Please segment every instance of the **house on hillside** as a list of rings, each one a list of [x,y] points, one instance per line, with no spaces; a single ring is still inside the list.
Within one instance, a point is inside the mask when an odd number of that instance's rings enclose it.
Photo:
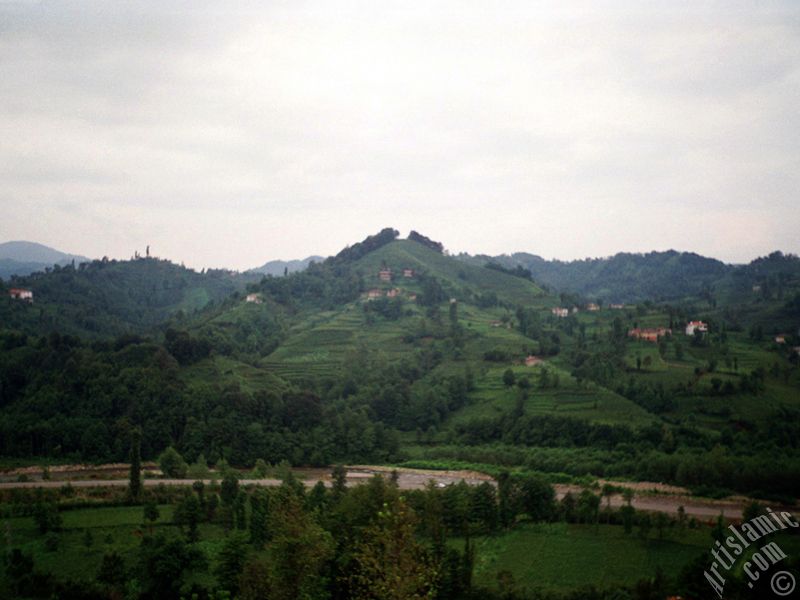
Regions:
[[[378,289],[371,289],[367,292],[367,296],[368,300],[371,300],[377,298],[383,297],[384,293],[382,290]]]
[[[569,316],[569,308],[555,307],[551,309],[551,313],[555,316],[561,318],[565,318]]]
[[[655,343],[661,338],[672,334],[671,329],[662,327],[656,328],[633,328],[628,331],[627,335],[638,340],[643,340],[649,342]]]
[[[412,301],[416,301],[417,297],[417,295],[413,293],[412,293],[408,295],[409,300]]]
[[[786,342],[786,334],[778,334],[774,339],[775,343],[778,344],[785,344]]]
[[[588,304],[587,304],[586,308],[588,311],[595,312],[600,310],[600,306],[598,304],[594,303],[590,303]]]
[[[534,366],[543,363],[544,361],[540,358],[536,356],[532,355],[528,355],[525,359],[525,365],[531,367],[529,366]]]
[[[617,303],[613,303],[609,305],[610,308],[614,310],[621,310],[625,308],[625,305],[623,304]]]
[[[393,288],[386,293],[386,296],[390,298],[394,298],[400,295],[401,291],[401,290],[397,288]]]
[[[246,296],[245,299],[246,303],[262,304],[263,301],[260,295],[256,293],[251,293]]]
[[[414,270],[410,268],[404,268],[403,271],[403,277],[406,278],[413,278],[415,274]]]
[[[702,333],[707,333],[708,329],[707,324],[701,321],[691,321],[686,325],[685,332],[686,336],[693,336],[695,333],[695,331],[699,331]]]
[[[379,280],[387,282],[391,281],[392,277],[392,273],[391,269],[387,268],[384,268],[379,271]]]
[[[16,288],[10,288],[9,291],[9,296],[14,299],[25,301],[32,303],[33,301],[33,293],[30,289]]]

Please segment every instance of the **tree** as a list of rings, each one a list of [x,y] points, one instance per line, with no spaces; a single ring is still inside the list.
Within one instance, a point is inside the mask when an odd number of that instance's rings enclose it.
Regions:
[[[188,571],[206,568],[205,558],[200,551],[179,538],[168,538],[162,533],[155,536],[145,536],[139,549],[137,565],[138,577],[143,589],[142,597],[158,600],[169,600],[180,597],[180,592],[185,576]]]
[[[666,514],[662,512],[658,512],[655,516],[655,525],[658,532],[658,538],[663,540],[664,536],[665,530],[670,523],[670,519]]]
[[[62,525],[62,519],[56,504],[52,503],[46,503],[38,502],[34,507],[33,513],[34,519],[41,534],[44,534],[60,530]]]
[[[199,540],[199,535],[198,526],[203,518],[202,507],[198,498],[195,493],[190,493],[181,501],[175,509],[173,516],[174,523],[180,527],[185,532],[187,540],[192,543]]]
[[[113,550],[104,554],[96,577],[99,582],[111,587],[118,587],[127,580],[126,572],[124,560],[117,551]]]
[[[164,475],[171,478],[183,479],[187,475],[188,466],[182,457],[174,447],[170,446],[159,456],[158,461],[159,467]]]
[[[584,523],[593,523],[597,524],[599,515],[600,497],[592,493],[591,491],[584,489],[580,494],[578,498],[578,511]]]
[[[338,501],[346,492],[346,484],[347,472],[344,466],[340,464],[334,466],[332,473],[332,494],[334,501]]]
[[[415,540],[414,531],[416,522],[413,513],[401,498],[390,503],[385,503],[379,512],[377,521],[367,529],[354,554],[355,571],[351,578],[351,583],[355,591],[354,597],[373,598],[377,600],[419,600],[432,597],[438,575],[437,567],[432,559]]]
[[[504,371],[503,376],[503,382],[506,387],[512,387],[516,380],[515,375],[512,369],[509,368]]]
[[[249,500],[251,508],[250,515],[250,541],[256,550],[261,550],[267,540],[267,524],[269,504],[269,497],[263,489],[258,488],[250,495]]]
[[[188,467],[187,472],[187,476],[192,479],[200,480],[209,478],[210,472],[206,459],[203,453],[200,453],[195,462]]]
[[[513,523],[516,517],[513,494],[513,488],[510,475],[507,471],[502,471],[497,478],[498,496],[498,515],[501,526],[507,528]]]
[[[497,497],[495,487],[488,482],[485,482],[470,489],[469,513],[471,522],[477,525],[482,532],[492,532],[497,528],[498,520],[498,516]]]
[[[562,499],[560,505],[560,510],[561,516],[565,522],[575,522],[576,504],[575,498],[572,492],[567,492]]]
[[[269,471],[267,463],[261,458],[256,460],[253,470],[253,477],[257,479],[262,479],[266,478]]]
[[[231,507],[234,503],[238,494],[238,480],[233,472],[228,472],[224,477],[221,484],[220,496],[223,504],[226,506]]]
[[[743,512],[743,522],[747,522],[765,513],[764,507],[760,503],[756,501],[751,501],[745,508]]]
[[[550,385],[550,376],[549,371],[546,367],[542,367],[539,376],[539,385],[540,389],[547,389]]]
[[[626,534],[631,534],[635,517],[635,510],[632,505],[632,500],[634,496],[634,493],[632,489],[627,487],[623,489],[622,493],[625,504],[620,510],[623,521],[624,529]]]
[[[324,579],[321,574],[327,560],[333,556],[334,544],[331,535],[311,519],[303,509],[302,500],[291,487],[284,485],[277,490],[277,497],[269,516],[269,529],[274,535],[267,549],[270,559],[269,576],[270,600],[288,600],[298,598],[317,598],[323,593]]]
[[[233,507],[236,527],[240,530],[247,529],[246,516],[247,495],[245,491],[240,489],[237,494],[234,500]]]
[[[640,513],[639,518],[639,537],[645,541],[648,539],[650,530],[652,526],[651,516],[647,513]]]
[[[153,526],[160,516],[157,504],[154,498],[150,496],[144,504],[144,520],[148,525],[150,532],[152,533]]]
[[[130,460],[130,468],[129,477],[128,494],[132,501],[137,502],[141,494],[142,485],[141,476],[141,455],[140,451],[141,441],[141,430],[138,428],[134,428],[131,433]]]
[[[549,520],[552,516],[554,509],[555,490],[551,485],[539,477],[533,476],[525,476],[520,480],[519,485],[521,496],[522,508],[532,521],[542,521]]]
[[[226,538],[220,551],[218,557],[219,562],[216,569],[216,574],[223,588],[227,590],[235,597],[239,591],[239,579],[242,572],[248,556],[248,545],[246,537],[240,533],[234,533]]]
[[[601,491],[602,497],[606,499],[606,509],[607,523],[610,523],[611,513],[611,498],[615,492],[615,487],[607,483],[602,486]]]

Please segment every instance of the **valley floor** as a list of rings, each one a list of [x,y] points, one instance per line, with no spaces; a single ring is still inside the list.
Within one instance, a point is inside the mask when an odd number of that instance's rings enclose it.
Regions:
[[[677,515],[679,507],[683,507],[687,516],[711,523],[720,513],[728,520],[741,520],[743,510],[753,499],[741,496],[733,496],[722,500],[694,497],[686,489],[653,482],[603,481],[597,483],[633,489],[635,493],[631,506],[640,511],[659,512]],[[57,489],[67,484],[77,488],[114,487],[127,487],[127,464],[97,466],[77,465],[67,465],[52,468],[50,480],[14,481],[21,474],[41,473],[41,468],[28,467],[0,473],[0,489],[41,488]],[[375,474],[381,474],[388,477],[392,471],[398,471],[398,488],[408,490],[425,488],[431,482],[440,487],[463,481],[473,486],[487,481],[494,484],[494,479],[487,474],[474,471],[415,469],[411,468],[367,465],[346,466],[348,483],[354,485],[365,482]],[[320,481],[329,486],[331,481],[330,469],[316,468],[299,468],[292,471],[310,488]],[[171,486],[190,486],[194,479],[176,479],[146,478],[143,485],[151,487],[162,485]],[[583,488],[573,484],[553,484],[559,500],[569,493],[577,496]],[[271,486],[281,485],[280,479],[241,479],[242,485]],[[611,508],[619,508],[625,502],[619,493],[608,498]],[[795,511],[796,507],[775,507]],[[157,474],[156,468],[148,471]],[[211,480],[204,480],[208,485]]]

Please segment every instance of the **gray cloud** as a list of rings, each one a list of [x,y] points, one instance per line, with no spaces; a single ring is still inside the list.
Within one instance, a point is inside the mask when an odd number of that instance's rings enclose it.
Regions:
[[[127,257],[148,243],[160,254],[192,265],[250,267],[270,258],[333,252],[384,225],[418,229],[456,250],[497,253],[522,249],[561,259],[675,247],[741,262],[777,248],[798,253],[800,167],[800,8],[791,2],[687,3],[510,3],[405,3],[321,2],[296,3],[180,3],[167,10],[158,3],[0,2],[0,239],[34,239],[75,253]]]

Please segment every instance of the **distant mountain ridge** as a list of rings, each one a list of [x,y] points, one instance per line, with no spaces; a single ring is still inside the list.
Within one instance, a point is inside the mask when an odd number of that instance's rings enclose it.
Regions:
[[[575,293],[590,298],[613,302],[636,302],[648,299],[672,299],[698,294],[730,273],[735,267],[714,259],[701,256],[695,253],[670,250],[663,252],[650,252],[645,254],[619,253],[610,257],[570,261],[546,260],[539,256],[523,252],[497,256],[459,254],[458,259],[475,264],[493,263],[512,270],[518,267],[529,271],[534,280],[557,291]]]
[[[0,244],[0,278],[7,279],[13,275],[22,276],[39,271],[57,264],[62,266],[73,262],[77,265],[86,262],[91,262],[92,259],[79,255],[68,254],[36,242],[22,241],[8,241]]]
[[[713,291],[724,302],[734,301],[744,293],[775,291],[779,296],[800,280],[800,260],[797,256],[776,251],[767,256],[757,258],[747,264],[733,265],[695,253],[669,250],[664,252],[634,253],[619,253],[610,257],[570,261],[548,260],[533,254],[522,252],[497,256],[460,254],[455,257],[462,261],[478,265],[493,265],[512,270],[518,269],[529,272],[534,281],[548,287],[551,291],[577,294],[587,299],[614,302],[670,301],[693,296],[709,296]]]
[[[325,257],[314,255],[304,259],[286,260],[272,260],[259,267],[250,269],[245,273],[260,273],[266,275],[281,276],[288,272],[291,273],[304,270],[308,267],[311,262],[321,262]]]

